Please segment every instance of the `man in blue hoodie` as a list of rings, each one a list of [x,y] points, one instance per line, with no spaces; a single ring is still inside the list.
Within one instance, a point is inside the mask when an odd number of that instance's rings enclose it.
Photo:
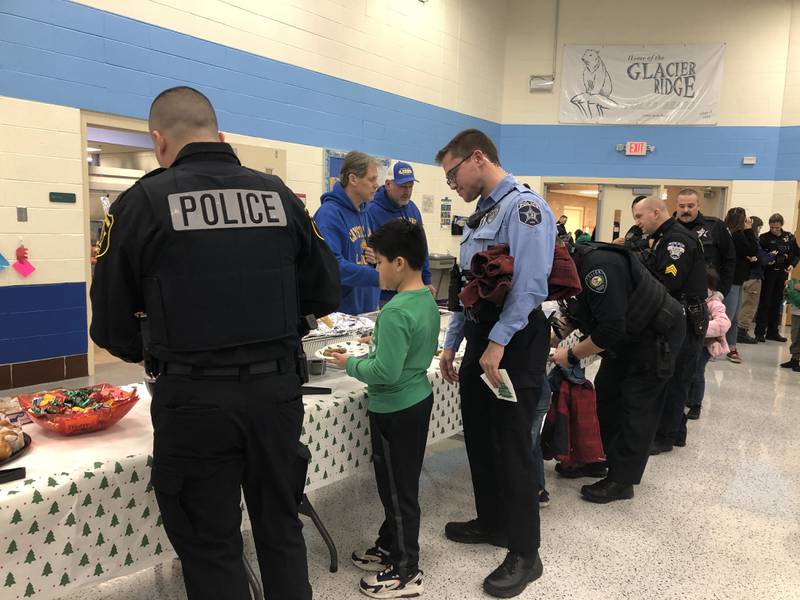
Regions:
[[[380,187],[375,194],[373,201],[368,204],[367,210],[373,225],[376,229],[391,220],[400,218],[419,225],[424,228],[420,211],[411,198],[416,179],[411,165],[404,162],[396,162],[392,170],[393,178],[385,180],[385,185]],[[422,271],[422,280],[436,298],[436,290],[431,284],[431,275],[429,267],[429,259],[426,255]],[[391,299],[395,292],[387,290],[380,290],[380,302],[381,306]]]
[[[321,197],[321,205],[315,214],[314,219],[326,242],[336,257],[339,265],[342,289],[342,299],[338,311],[354,315],[373,311],[378,308],[379,288],[379,277],[376,269],[374,253],[367,245],[367,240],[375,227],[366,209],[367,205],[372,199],[378,186],[377,164],[372,157],[357,151],[351,151],[346,155],[341,168],[340,177],[331,192],[324,193]]]

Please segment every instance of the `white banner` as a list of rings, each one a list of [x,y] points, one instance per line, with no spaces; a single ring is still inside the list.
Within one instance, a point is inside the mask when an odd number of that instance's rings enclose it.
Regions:
[[[560,122],[567,123],[677,125],[715,125],[718,119],[725,44],[694,44],[689,45],[626,46],[622,45],[564,45],[561,85]]]

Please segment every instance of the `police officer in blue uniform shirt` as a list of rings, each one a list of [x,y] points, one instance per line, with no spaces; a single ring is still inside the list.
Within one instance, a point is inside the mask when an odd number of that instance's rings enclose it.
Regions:
[[[341,275],[342,299],[338,311],[348,314],[356,315],[373,311],[378,308],[379,292],[379,279],[375,264],[375,255],[366,242],[375,228],[367,208],[378,187],[377,163],[373,158],[361,152],[351,151],[345,157],[340,170],[340,177],[332,190],[321,195],[321,205],[315,214],[314,218],[326,242],[336,257]]]
[[[420,211],[411,198],[416,180],[413,169],[407,162],[396,162],[392,169],[392,178],[385,181],[385,185],[378,188],[372,201],[367,204],[367,210],[373,225],[376,229],[390,220],[399,218],[424,227]],[[431,284],[432,280],[429,265],[429,258],[426,256],[422,271],[422,280],[436,297],[436,291]],[[381,290],[380,295],[380,302],[381,306],[387,302],[395,295],[395,291]]]
[[[157,376],[151,407],[154,435],[152,482],[166,532],[180,560],[189,600],[250,599],[242,551],[240,502],[243,488],[264,586],[268,598],[310,600],[305,543],[298,514],[307,463],[299,457],[299,440],[304,414],[300,387],[305,361],[300,354],[300,315],[324,316],[339,305],[340,291],[337,263],[298,199],[279,178],[242,167],[218,128],[213,107],[203,94],[185,86],[162,91],[150,107],[149,126],[157,160],[163,167],[144,176],[113,204],[104,225],[91,289],[93,341],[129,363],[145,360],[147,372]]]
[[[549,351],[549,327],[540,305],[548,296],[548,277],[552,266],[557,222],[545,201],[502,169],[494,143],[480,130],[470,129],[457,134],[437,155],[436,160],[444,169],[448,185],[468,203],[478,199],[476,212],[468,220],[461,243],[460,265],[467,270],[474,254],[496,244],[508,244],[514,260],[513,284],[498,318],[478,322],[468,319],[463,312],[455,312],[451,317],[440,362],[441,373],[448,382],[460,384],[464,436],[471,471],[477,518],[469,521],[447,523],[445,537],[459,543],[485,543],[508,548],[508,553],[502,564],[484,579],[484,591],[495,597],[515,597],[543,573],[539,556],[540,532],[536,470],[533,457],[531,430]],[[506,369],[516,393],[517,402],[499,399],[480,377],[484,372],[495,386],[502,384],[500,369]],[[463,337],[468,344],[458,373],[452,362]]]

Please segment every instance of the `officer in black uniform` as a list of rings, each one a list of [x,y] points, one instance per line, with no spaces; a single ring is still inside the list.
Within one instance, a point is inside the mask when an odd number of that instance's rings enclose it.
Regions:
[[[686,334],[676,364],[674,375],[666,385],[664,407],[661,422],[654,442],[653,453],[668,452],[674,445],[684,446],[686,442],[686,419],[684,411],[690,385],[699,361],[708,323],[705,301],[707,294],[707,277],[702,245],[694,234],[678,224],[675,218],[669,216],[665,203],[658,198],[649,197],[636,204],[635,213],[637,222],[653,241],[651,252],[645,255],[646,263],[655,276],[663,283],[669,294],[683,305],[686,313]]]
[[[305,363],[300,346],[301,315],[325,315],[339,306],[340,288],[337,263],[301,203],[279,178],[242,167],[218,128],[214,110],[207,98],[195,89],[181,87],[164,90],[151,105],[149,126],[156,156],[162,168],[146,175],[115,201],[104,224],[91,291],[93,341],[129,363],[144,360],[147,372],[157,375],[151,409],[154,432],[152,483],[168,536],[181,561],[189,599],[250,598],[242,553],[240,500],[243,487],[264,586],[268,598],[311,599],[305,548],[298,512],[305,476],[305,465],[298,452],[304,412],[300,388]]]
[[[770,262],[764,267],[764,277],[756,319],[755,335],[757,341],[762,342],[769,340],[781,342],[786,342],[787,338],[780,334],[781,308],[784,289],[788,275],[794,268],[800,259],[800,249],[793,234],[782,229],[784,221],[782,215],[775,213],[769,219],[770,230],[759,237],[759,242],[762,247],[770,256]]]
[[[736,261],[736,252],[730,233],[722,220],[716,217],[703,215],[699,210],[700,206],[698,191],[688,188],[680,191],[677,197],[676,211],[675,215],[681,224],[694,233],[702,243],[705,262],[714,268],[719,276],[719,292],[727,296],[732,286]]]
[[[601,503],[634,497],[633,485],[640,483],[648,458],[650,447],[661,418],[664,398],[662,391],[673,373],[676,357],[684,337],[685,323],[682,306],[672,297],[632,252],[616,244],[592,243],[576,247],[573,255],[583,288],[578,296],[567,301],[565,310],[570,324],[588,336],[568,351],[560,347],[551,360],[564,367],[576,366],[582,358],[599,353],[602,359],[595,381],[597,400],[597,410],[608,467],[607,477],[591,485],[582,486],[581,492],[585,500]],[[587,465],[582,474],[602,476],[598,465]]]

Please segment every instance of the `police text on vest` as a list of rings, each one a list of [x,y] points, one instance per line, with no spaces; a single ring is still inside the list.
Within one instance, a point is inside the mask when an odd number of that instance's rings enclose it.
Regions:
[[[204,190],[178,193],[167,195],[173,227],[175,231],[232,228],[272,227],[285,227],[287,223],[286,215],[282,201],[278,193],[269,191],[257,190],[226,189],[222,190]]]

